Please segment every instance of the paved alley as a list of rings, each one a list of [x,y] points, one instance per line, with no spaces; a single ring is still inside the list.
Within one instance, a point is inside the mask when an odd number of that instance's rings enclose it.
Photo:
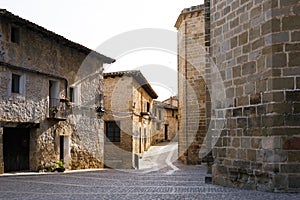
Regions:
[[[103,170],[71,171],[63,173],[38,174],[6,175],[0,176],[0,199],[41,199],[45,200],[60,199],[107,199],[111,200],[118,199],[179,199],[228,199],[232,200],[236,199],[241,200],[245,199],[257,200],[276,199],[285,200],[283,199],[293,200],[300,199],[300,194],[278,194],[255,191],[242,190],[231,188],[227,188],[204,183],[205,170],[205,166],[186,166],[177,161],[170,163],[176,156],[175,151],[171,151],[177,148],[175,143],[171,144],[168,147],[164,146],[155,146],[146,154],[144,154],[141,164],[142,170],[115,170],[107,169]],[[155,158],[156,152],[163,149],[164,153]],[[146,167],[146,163],[155,160],[151,167]],[[160,165],[165,163],[164,168]]]

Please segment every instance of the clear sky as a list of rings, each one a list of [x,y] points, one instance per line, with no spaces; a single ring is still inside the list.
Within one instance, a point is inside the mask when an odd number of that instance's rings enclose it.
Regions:
[[[148,28],[155,28],[164,29],[172,31],[176,31],[174,25],[182,9],[203,3],[203,0],[50,0],[0,0],[0,8],[3,8],[21,17],[39,25],[45,28],[65,37],[70,40],[81,44],[91,49],[95,49],[104,42],[119,34],[137,29]],[[137,58],[133,59],[128,59],[135,56],[131,55],[128,57],[119,58],[113,68],[118,69],[122,65],[131,66],[131,68],[123,68],[119,70],[135,69],[143,65],[140,59],[138,67],[135,63],[130,62],[134,60],[137,61]],[[163,61],[162,57],[166,58],[169,56],[159,55],[154,63],[157,65],[166,65],[163,63],[168,62],[175,71],[177,66],[175,56],[167,61]],[[166,87],[173,90],[172,94],[176,93],[175,85]],[[168,96],[168,94],[163,95],[159,94],[161,100]],[[152,65],[148,62],[145,62],[145,65]],[[160,90],[155,85],[154,90]],[[151,78],[146,76],[147,80]],[[125,58],[126,62],[122,62]],[[141,58],[144,56],[138,56]]]

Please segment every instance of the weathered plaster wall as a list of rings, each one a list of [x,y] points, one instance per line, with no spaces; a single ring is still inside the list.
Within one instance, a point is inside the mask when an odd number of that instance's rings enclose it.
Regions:
[[[65,135],[71,137],[71,144],[72,159],[66,160],[70,168],[76,168],[101,167],[103,164],[103,121],[97,118],[94,111],[95,106],[101,104],[98,97],[101,92],[100,84],[102,80],[102,61],[92,57],[85,61],[88,56],[73,48],[68,47],[61,43],[56,38],[50,38],[38,33],[22,24],[8,20],[1,16],[0,31],[0,48],[3,53],[0,61],[12,66],[1,65],[0,70],[0,121],[20,123],[28,122],[40,124],[40,128],[37,128],[31,136],[30,151],[30,169],[35,170],[46,163],[55,161],[59,159],[59,135]],[[70,85],[81,85],[81,99],[82,105],[71,108],[74,112],[63,122],[48,119],[49,91],[49,80],[58,81],[60,86],[59,93],[59,98],[64,98],[66,95],[66,81]],[[24,76],[24,92],[21,94],[11,94],[9,89],[11,80],[10,73],[16,73]],[[10,29],[12,25],[20,27],[20,44],[11,43],[10,33]],[[87,77],[90,72],[96,73],[94,77]],[[57,127],[68,127],[63,130]],[[34,72],[33,70],[44,73],[43,74]]]

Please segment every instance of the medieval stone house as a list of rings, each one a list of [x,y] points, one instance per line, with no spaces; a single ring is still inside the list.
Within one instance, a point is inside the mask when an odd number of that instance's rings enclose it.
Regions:
[[[104,73],[104,107],[105,113],[104,117],[105,123],[105,134],[106,136],[104,148],[105,154],[105,166],[113,168],[138,168],[139,158],[150,146],[151,142],[152,120],[153,99],[156,99],[158,96],[147,81],[140,71],[132,70],[134,71],[127,71]]]
[[[178,102],[177,97],[171,97],[161,102],[157,101],[154,101],[153,110],[153,116],[155,117],[153,121],[153,128],[151,140],[151,144],[154,144],[166,141],[177,141],[178,125],[178,106],[177,108]]]
[[[114,60],[64,38],[35,24],[1,9],[0,14],[0,173],[14,171],[41,170],[47,165],[62,159],[66,168],[72,169],[89,168],[103,167],[103,143],[104,139],[103,130],[103,120],[95,110],[101,110],[103,94],[103,63],[112,63]]]
[[[210,58],[204,66],[205,72],[200,74],[205,80],[205,84],[210,96],[206,95],[206,100],[212,99],[205,102],[206,110],[206,126],[211,125],[207,133],[211,130],[210,135],[206,135],[212,148],[214,161],[212,169],[212,175],[213,183],[229,186],[278,192],[279,191],[299,191],[300,187],[299,157],[300,153],[299,103],[300,79],[299,43],[300,39],[299,11],[300,5],[299,1],[285,0],[246,1],[234,0],[205,0],[205,6],[202,7],[203,23],[198,22],[202,27],[202,33],[205,33],[204,40],[204,45]],[[190,127],[184,123],[190,122],[190,116],[185,116],[185,111],[189,104],[185,103],[184,96],[190,96],[184,89],[189,78],[193,89],[194,73],[188,73],[190,69],[179,60],[178,70],[181,74],[186,72],[187,76],[179,82],[179,113],[184,112],[179,116],[184,121],[180,124],[184,127]],[[184,55],[193,57],[190,37],[197,38],[195,34],[189,35],[193,30],[197,34],[198,26],[189,27],[190,21],[182,25],[178,24],[179,38],[179,56]],[[188,102],[197,101],[196,96],[190,98]],[[190,136],[187,131],[182,136]],[[198,53],[198,57],[206,57]],[[187,58],[186,63],[191,63]],[[186,16],[192,16],[192,12]],[[199,143],[200,147],[204,143]]]

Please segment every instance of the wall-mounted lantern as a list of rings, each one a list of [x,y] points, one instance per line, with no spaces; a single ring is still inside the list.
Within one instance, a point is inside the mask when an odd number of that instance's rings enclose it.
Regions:
[[[101,106],[97,106],[95,110],[96,110],[97,115],[101,118],[102,118],[105,112],[104,108]]]

